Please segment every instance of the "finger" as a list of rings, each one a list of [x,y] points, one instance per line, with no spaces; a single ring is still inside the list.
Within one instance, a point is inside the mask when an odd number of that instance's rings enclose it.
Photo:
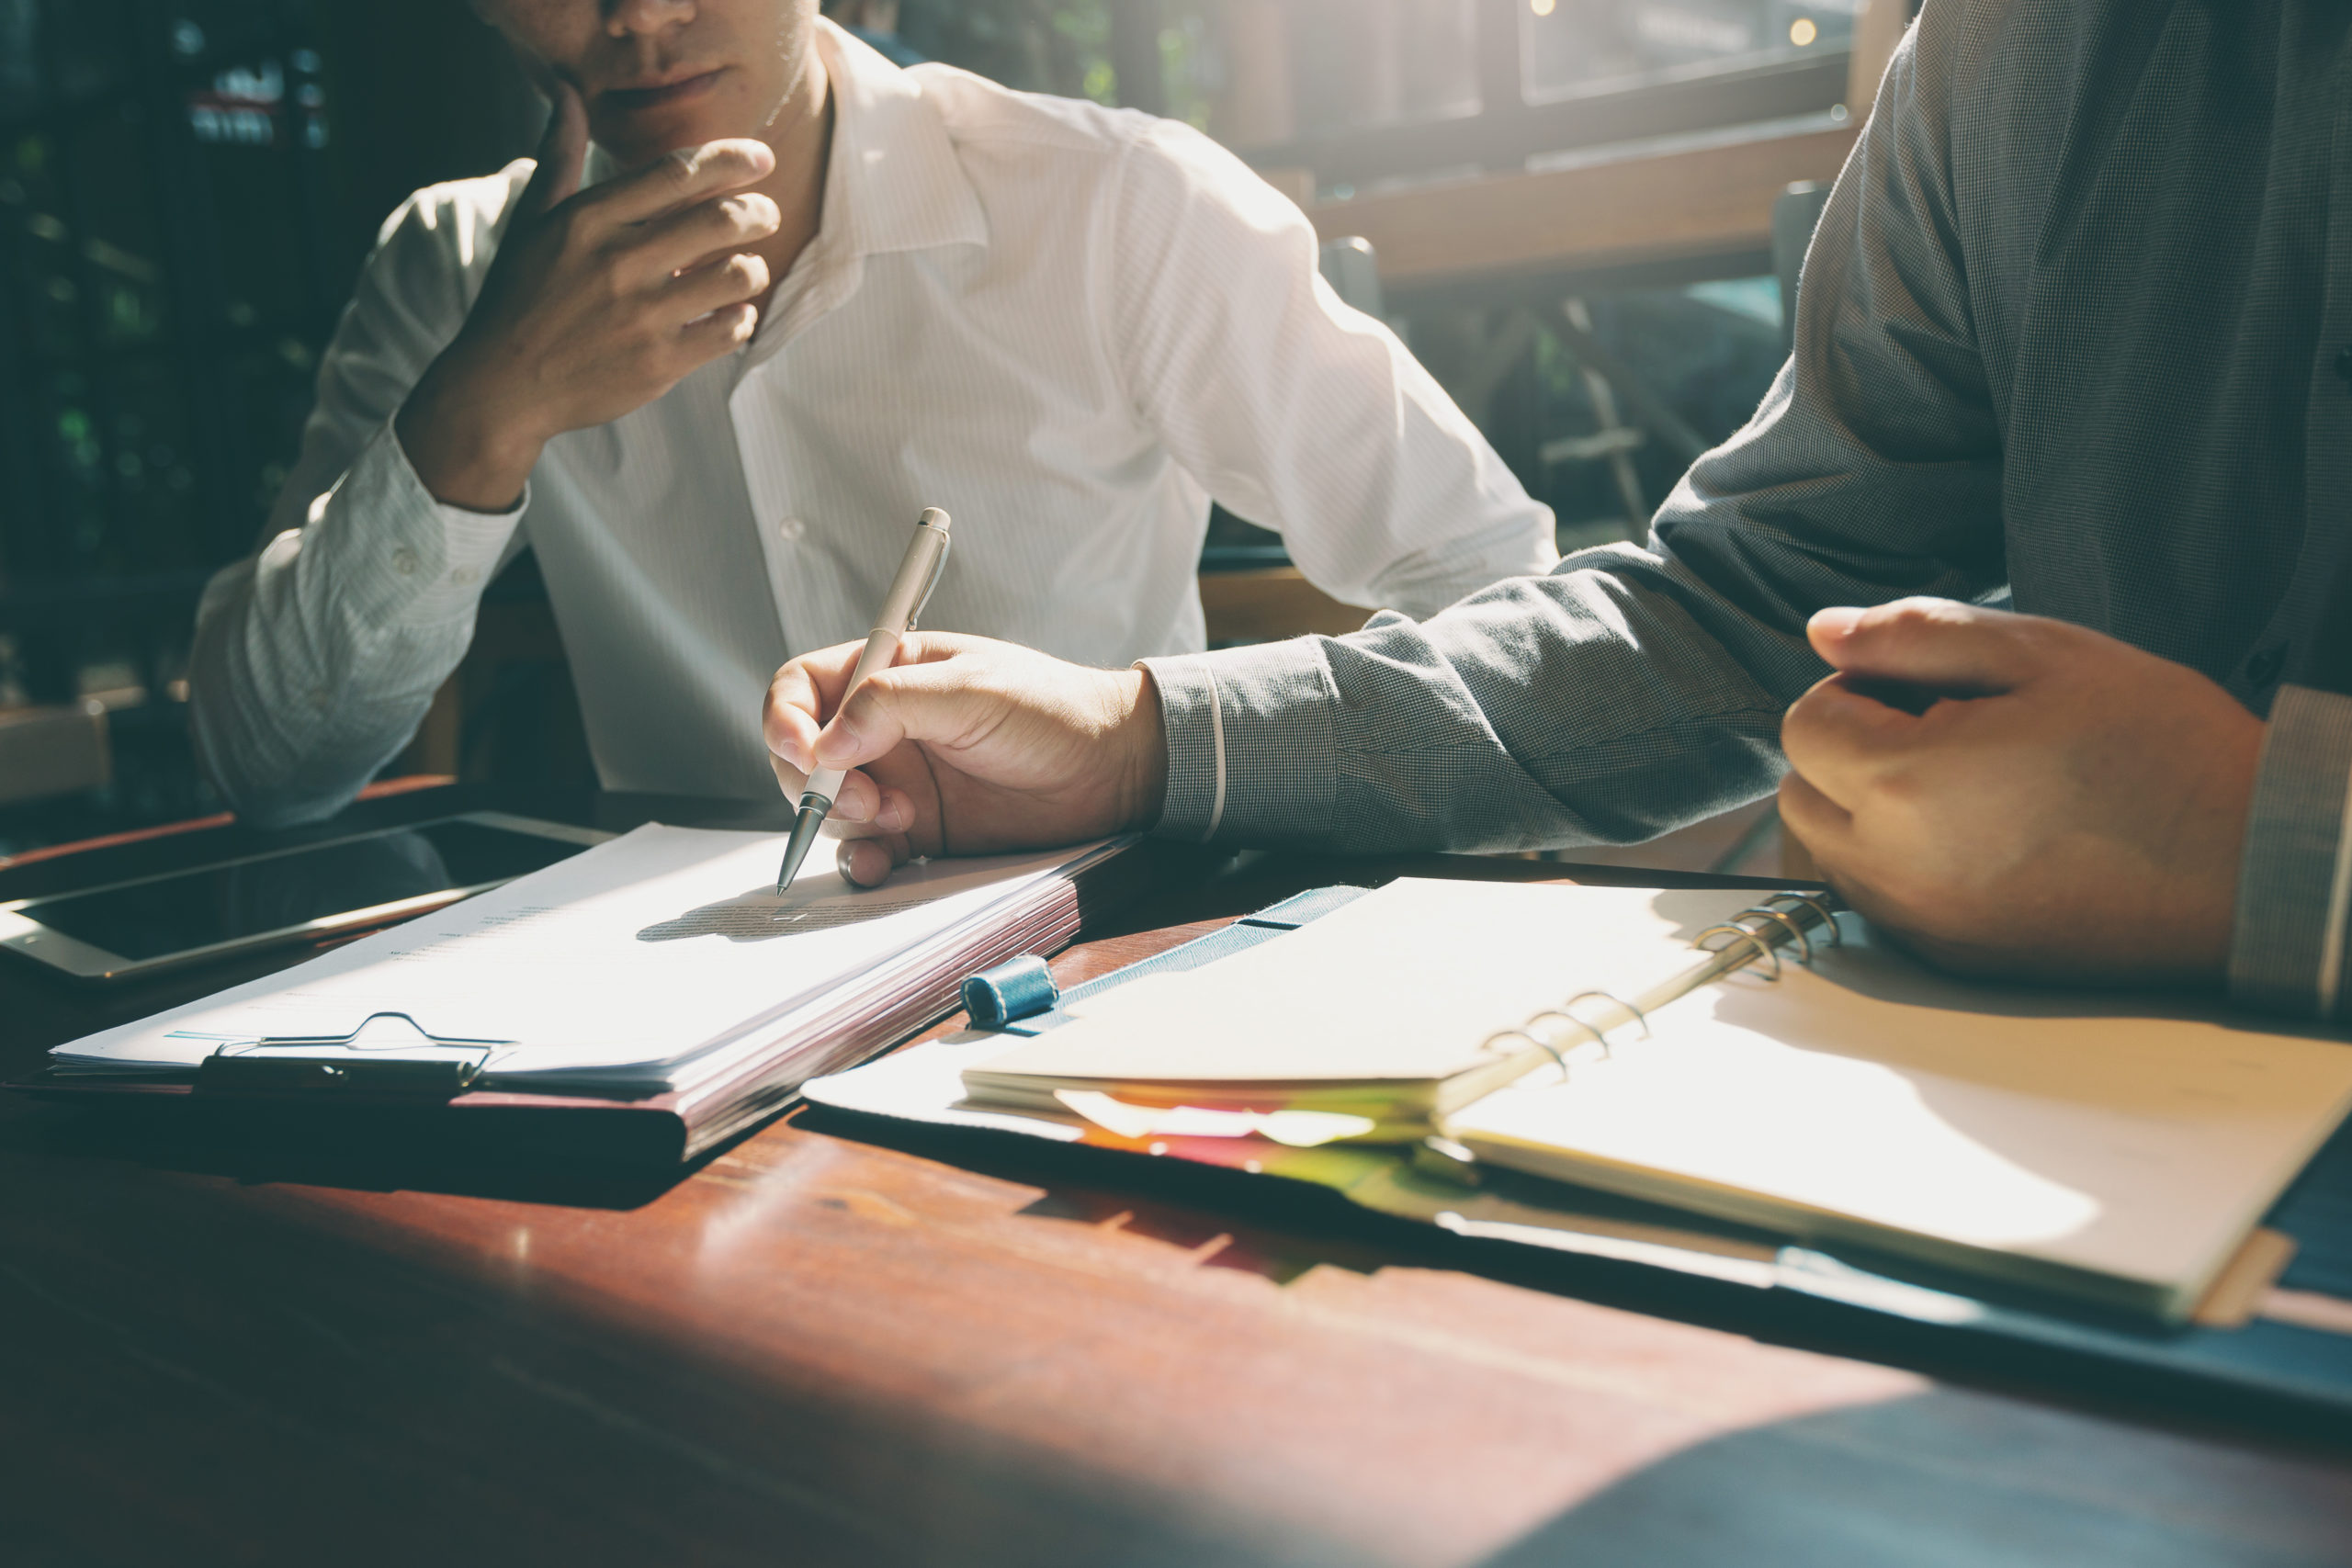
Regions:
[[[677,274],[690,272],[723,255],[746,249],[775,234],[780,227],[780,210],[772,199],[759,192],[741,192],[697,203],[643,226],[640,233],[631,241],[632,264],[642,269],[644,282],[650,284]]]
[[[1860,678],[1909,683],[1939,695],[1978,696],[2011,691],[2031,680],[2048,663],[2050,622],[1948,600],[1911,598],[1866,608],[1840,607],[1818,611],[1808,623],[1808,637],[1816,652],[1838,671]]]
[[[770,684],[770,705],[785,704],[796,708],[821,723],[831,716],[845,694],[866,643],[861,640],[841,643],[797,656],[780,668]]]
[[[795,660],[781,667],[772,680],[763,708],[763,738],[771,755],[802,775],[814,768],[813,750],[821,725],[822,709],[816,687],[803,660]]]
[[[742,252],[689,272],[668,285],[662,294],[662,309],[683,325],[697,325],[704,315],[752,300],[767,289],[770,274],[763,257]]]
[[[835,794],[827,822],[844,834],[857,830],[880,831],[876,819],[881,805],[882,791],[867,773],[853,770],[845,775]]]
[[[771,751],[769,761],[782,795],[786,800],[797,800],[806,791],[808,777],[806,773]]]
[[[888,832],[904,836],[910,832],[916,818],[916,809],[913,798],[906,790],[884,785],[880,791],[881,800],[874,820],[875,826]]]
[[[596,187],[588,197],[600,217],[616,225],[646,222],[686,206],[753,185],[774,172],[775,153],[765,143],[749,138],[732,138],[678,150],[633,173]]]
[[[578,193],[589,139],[586,110],[576,90],[568,83],[557,80],[551,89],[552,101],[548,124],[537,153],[537,165],[523,197],[523,211],[541,215]]]
[[[1886,769],[1916,747],[1923,721],[1911,714],[1854,689],[1850,677],[1836,673],[1817,683],[1787,711],[1781,725],[1782,749],[1793,771],[1817,791],[1850,808],[1883,777]]]
[[[821,766],[853,767],[883,756],[906,741],[957,742],[987,719],[990,700],[967,687],[963,668],[952,661],[900,666],[875,673],[842,704],[818,739],[815,755]]]
[[[681,327],[674,344],[684,374],[720,357],[751,341],[756,333],[760,317],[756,307],[747,302],[722,308]]]
[[[865,839],[843,841],[836,853],[837,867],[844,880],[862,887],[876,887],[886,881],[890,872],[910,858],[903,851],[894,851],[885,840]]]

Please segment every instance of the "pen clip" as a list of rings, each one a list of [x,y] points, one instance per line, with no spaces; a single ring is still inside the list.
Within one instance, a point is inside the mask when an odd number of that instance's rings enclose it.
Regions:
[[[942,579],[953,542],[953,537],[943,530],[933,530],[938,534],[939,547],[929,571],[925,584],[907,619],[906,631],[911,633],[917,629],[921,615]]]

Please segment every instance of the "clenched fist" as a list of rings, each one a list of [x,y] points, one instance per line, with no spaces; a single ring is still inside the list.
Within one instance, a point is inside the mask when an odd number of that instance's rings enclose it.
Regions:
[[[1782,818],[1849,902],[1935,962],[1961,972],[2092,983],[2212,983],[2223,976],[2232,929],[2239,864],[2264,730],[2261,722],[2205,675],[2078,626],[1945,601],[1912,599],[1867,609],[1823,610],[1808,627],[1815,649],[1837,669],[1787,713],[1781,737],[1792,770],[1780,789]]]

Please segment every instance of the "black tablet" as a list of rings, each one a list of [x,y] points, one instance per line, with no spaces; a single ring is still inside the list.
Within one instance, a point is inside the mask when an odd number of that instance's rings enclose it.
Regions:
[[[0,947],[85,980],[118,978],[383,924],[419,914],[556,863],[611,836],[595,830],[492,812],[476,812],[55,897],[0,904]]]

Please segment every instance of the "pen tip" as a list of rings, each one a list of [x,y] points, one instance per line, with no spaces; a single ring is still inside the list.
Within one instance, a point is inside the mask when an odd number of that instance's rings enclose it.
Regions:
[[[825,818],[825,809],[805,805],[798,812],[785,854],[779,874],[776,891],[780,897],[787,890],[818,836]]]

